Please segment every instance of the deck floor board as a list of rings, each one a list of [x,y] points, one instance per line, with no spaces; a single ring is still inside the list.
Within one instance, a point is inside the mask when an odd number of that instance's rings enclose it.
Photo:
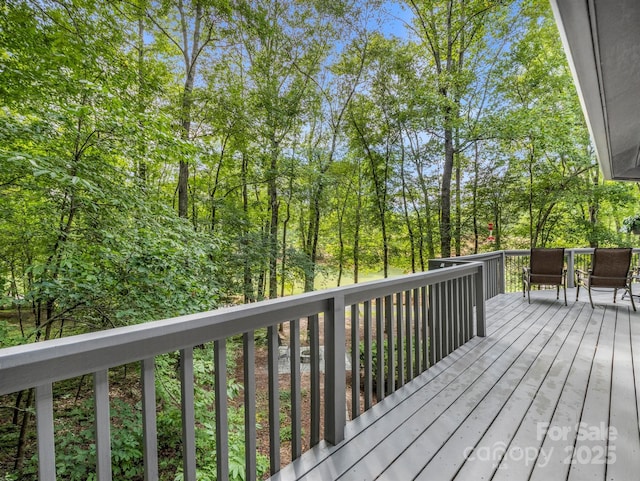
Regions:
[[[345,431],[345,441],[336,447],[322,443],[270,479],[281,481],[293,479],[324,480],[404,480],[417,479],[496,480],[636,479],[640,470],[640,318],[640,314],[631,311],[628,302],[610,303],[610,295],[596,299],[596,309],[583,301],[565,303],[556,300],[554,292],[536,292],[530,305],[520,294],[504,294],[487,302],[487,337],[473,339],[347,425]]]

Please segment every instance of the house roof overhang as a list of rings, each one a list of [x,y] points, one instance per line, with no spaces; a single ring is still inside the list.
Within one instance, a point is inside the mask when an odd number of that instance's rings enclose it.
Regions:
[[[550,0],[577,89],[584,114],[604,177],[615,180],[640,180],[640,0]]]

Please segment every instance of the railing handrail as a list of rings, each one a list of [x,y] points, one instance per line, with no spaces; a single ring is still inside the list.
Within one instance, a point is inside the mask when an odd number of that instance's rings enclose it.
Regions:
[[[430,285],[476,273],[482,269],[482,264],[473,262],[445,269],[430,271],[262,301],[140,324],[0,349],[0,396],[43,384],[71,378],[149,358],[207,342],[223,339],[285,321],[328,311],[333,300],[338,297],[343,298],[343,303],[349,305],[368,299],[385,296],[390,292],[408,290],[418,286]]]

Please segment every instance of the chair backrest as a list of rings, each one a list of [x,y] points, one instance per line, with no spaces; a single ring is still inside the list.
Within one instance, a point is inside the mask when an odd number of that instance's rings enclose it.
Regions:
[[[564,266],[564,248],[532,248],[530,258],[530,269],[532,274],[539,275],[552,275],[556,276],[562,274]]]
[[[595,248],[592,262],[590,284],[594,286],[613,287],[624,287],[626,284],[631,262],[632,252],[632,248]]]

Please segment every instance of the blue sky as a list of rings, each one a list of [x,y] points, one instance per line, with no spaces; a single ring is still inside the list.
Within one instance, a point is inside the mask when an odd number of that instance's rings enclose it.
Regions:
[[[407,38],[409,34],[406,24],[411,22],[412,14],[407,6],[403,2],[395,1],[386,1],[384,4],[382,9],[384,18],[384,23],[381,30],[386,36],[395,36],[401,38]]]

